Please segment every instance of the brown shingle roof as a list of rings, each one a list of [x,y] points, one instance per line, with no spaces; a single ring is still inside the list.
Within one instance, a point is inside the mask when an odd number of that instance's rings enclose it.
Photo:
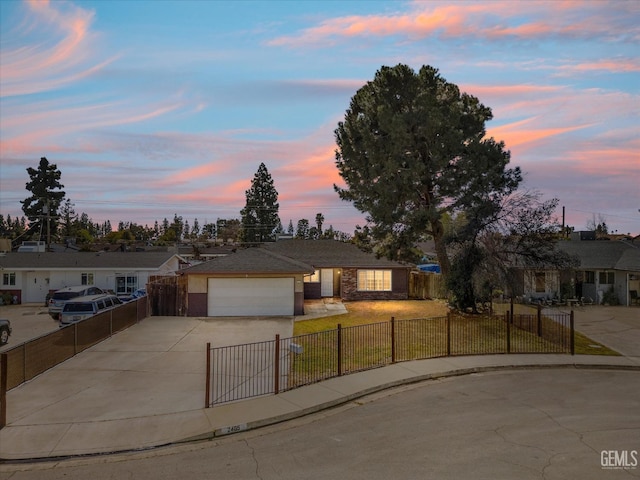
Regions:
[[[221,257],[217,257],[203,263],[181,270],[182,274],[199,274],[208,273],[225,274],[262,273],[266,274],[281,273],[307,273],[311,274],[314,270],[312,266],[285,256],[267,250],[263,248],[256,247],[239,250],[235,253]]]
[[[390,261],[362,251],[354,244],[330,240],[305,240],[293,239],[264,244],[266,249],[311,265],[316,268],[356,267],[361,268],[408,268],[407,266],[398,262]]]
[[[0,269],[12,269],[66,269],[75,268],[98,269],[109,269],[120,268],[130,270],[148,269],[153,270],[157,269],[171,259],[175,254],[167,252],[85,252],[61,253],[47,252],[43,253],[25,252],[12,252],[0,256]]]

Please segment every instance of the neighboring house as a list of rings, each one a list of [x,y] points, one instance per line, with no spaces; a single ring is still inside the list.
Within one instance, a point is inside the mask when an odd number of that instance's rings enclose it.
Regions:
[[[9,293],[21,303],[44,302],[48,293],[67,286],[84,285],[94,285],[103,289],[110,290],[119,295],[125,295],[145,286],[150,276],[161,275],[173,275],[183,265],[183,260],[176,254],[165,252],[158,253],[142,252],[113,252],[59,253],[11,252],[0,255],[0,294]]]
[[[612,291],[614,296],[621,305],[631,305],[631,291],[640,292],[640,246],[637,242],[625,241],[592,240],[594,241],[568,241],[559,243],[560,249],[580,259],[580,265],[568,280],[574,284],[576,297],[590,297],[597,303],[602,303],[608,291]]]
[[[187,277],[187,288],[186,311],[187,316],[287,316],[304,314],[304,276],[312,274],[314,270],[312,266],[258,247],[239,250],[233,254],[214,258],[208,261],[182,270],[179,274]]]
[[[538,269],[534,270],[524,270],[523,275],[523,291],[525,300],[533,302],[548,301],[566,296],[562,294],[560,276],[561,272],[555,269]]]
[[[584,298],[598,304],[612,300],[622,305],[630,305],[634,303],[634,297],[640,293],[640,249],[638,244],[631,241],[587,240],[574,239],[569,241],[558,242],[558,248],[579,259],[581,265],[570,271],[560,271],[553,269],[527,270],[523,271],[523,285],[522,289],[524,297],[532,300],[561,298]]]
[[[265,244],[264,248],[310,265],[314,268],[313,274],[304,278],[304,292],[305,298],[339,297],[344,300],[377,300],[408,299],[409,273],[412,267],[396,262],[390,261],[362,251],[354,244],[330,240],[306,240],[292,239]]]

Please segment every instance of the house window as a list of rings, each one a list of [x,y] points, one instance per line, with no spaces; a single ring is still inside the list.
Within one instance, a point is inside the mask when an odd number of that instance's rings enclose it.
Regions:
[[[319,283],[320,281],[320,272],[316,269],[312,275],[305,275],[304,278],[304,282],[307,283]]]
[[[3,285],[8,286],[15,286],[16,284],[16,274],[13,272],[9,273],[3,273]]]
[[[585,274],[585,278],[584,283],[593,284],[595,284],[595,272],[593,271],[585,271],[584,274]]]
[[[138,289],[138,279],[136,275],[116,275],[115,279],[116,281],[116,295],[126,295],[132,293]]]
[[[599,272],[599,284],[614,284],[614,272]]]
[[[545,272],[535,272],[535,291],[538,293],[544,293],[545,291]]]
[[[391,280],[392,274],[391,270],[358,270],[357,277],[357,289],[360,291],[391,291]]]
[[[82,273],[81,276],[81,285],[94,285],[94,274],[92,273]]]

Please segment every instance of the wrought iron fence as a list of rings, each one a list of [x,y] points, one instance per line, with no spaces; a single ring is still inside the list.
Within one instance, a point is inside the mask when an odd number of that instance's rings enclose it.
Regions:
[[[343,328],[339,324],[336,329],[282,339],[278,335],[274,340],[249,344],[213,348],[207,344],[207,379],[205,405],[209,407],[252,397],[278,393],[335,377],[405,361],[450,356],[514,353],[574,353],[574,335],[573,312],[544,315],[519,315],[508,312],[500,316],[478,316],[450,315],[441,317],[391,321]]]

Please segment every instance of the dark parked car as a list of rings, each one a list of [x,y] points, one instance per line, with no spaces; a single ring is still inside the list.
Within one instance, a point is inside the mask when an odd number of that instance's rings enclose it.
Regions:
[[[6,319],[0,319],[0,346],[7,344],[12,331],[10,321]]]
[[[126,296],[121,296],[119,297],[121,301],[126,302],[132,301],[146,296],[147,295],[146,288],[142,288],[135,291],[130,295]]]
[[[61,313],[66,302],[74,298],[82,296],[102,294],[105,293],[102,289],[92,286],[84,285],[82,286],[78,286],[66,287],[56,291],[52,294],[48,304],[48,313],[53,319],[58,320]]]

